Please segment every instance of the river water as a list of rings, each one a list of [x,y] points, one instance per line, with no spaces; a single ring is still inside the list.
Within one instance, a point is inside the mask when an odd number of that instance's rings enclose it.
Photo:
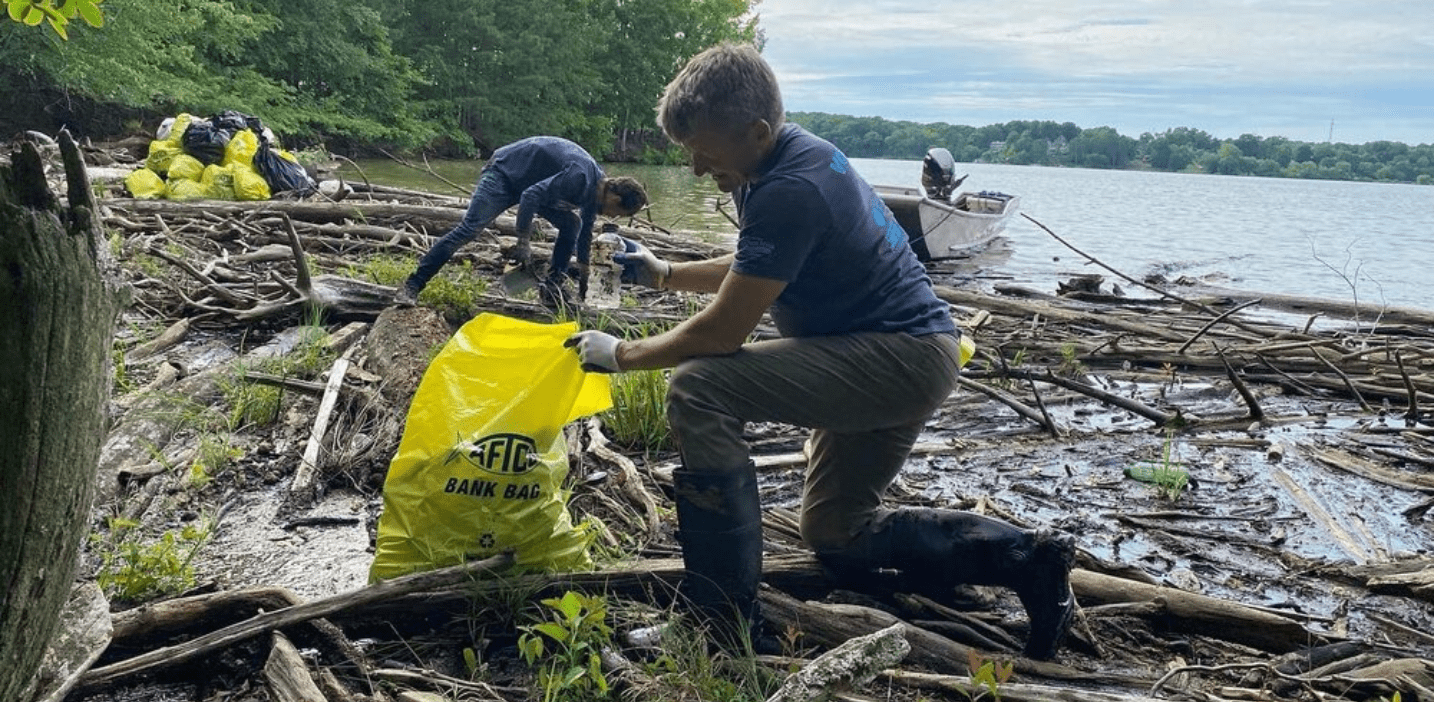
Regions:
[[[957,174],[968,174],[963,190],[995,190],[1020,196],[1022,211],[1085,253],[1139,280],[1156,272],[1172,280],[1184,275],[1219,286],[1265,292],[1323,297],[1369,305],[1431,307],[1425,277],[1434,274],[1434,187],[1403,184],[1367,183],[958,163]],[[733,228],[716,206],[727,199],[706,179],[695,178],[687,168],[622,164],[605,165],[609,174],[634,176],[643,181],[654,201],[653,220],[668,228],[730,234]],[[1005,278],[1053,293],[1057,282],[1078,273],[1100,273],[1115,279],[1019,215],[980,272],[987,278]],[[851,159],[858,172],[872,183],[919,186],[920,162],[873,159]],[[384,161],[364,161],[361,166],[372,180],[438,191],[446,188],[431,176]],[[433,168],[455,182],[469,187],[475,181],[481,162],[437,162]]]

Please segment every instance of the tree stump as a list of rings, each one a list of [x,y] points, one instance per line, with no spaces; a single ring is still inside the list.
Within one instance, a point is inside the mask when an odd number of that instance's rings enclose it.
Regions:
[[[0,428],[0,492],[7,504],[0,512],[0,660],[0,699],[24,699],[71,590],[79,549],[87,532],[110,386],[109,355],[114,324],[121,303],[82,159],[73,140],[63,131],[59,140],[66,173],[67,198],[58,197],[46,183],[42,158],[29,142],[0,167]]]

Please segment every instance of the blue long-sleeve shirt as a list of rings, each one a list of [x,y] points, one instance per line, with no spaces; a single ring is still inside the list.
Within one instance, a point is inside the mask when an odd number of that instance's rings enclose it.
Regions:
[[[590,233],[598,208],[596,197],[597,184],[604,178],[604,172],[592,156],[576,143],[558,137],[536,136],[514,142],[498,149],[487,166],[505,177],[513,189],[521,191],[516,222],[517,231],[528,232],[534,216],[548,209],[577,211],[581,219],[579,238],[583,239]]]

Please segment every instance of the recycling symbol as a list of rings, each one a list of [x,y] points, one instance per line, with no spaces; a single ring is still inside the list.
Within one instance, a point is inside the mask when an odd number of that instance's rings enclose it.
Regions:
[[[488,549],[493,547],[496,543],[496,539],[492,533],[484,533],[479,540],[479,545],[483,548]]]

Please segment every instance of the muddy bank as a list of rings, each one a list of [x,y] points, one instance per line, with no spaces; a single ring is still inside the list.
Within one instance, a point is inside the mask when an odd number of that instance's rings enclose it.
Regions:
[[[1431,404],[1434,336],[1417,316],[1391,324],[1346,320],[1332,303],[1315,318],[1181,285],[1116,295],[1108,283],[1063,296],[1004,280],[978,258],[935,265],[930,271],[959,321],[981,346],[960,390],[944,403],[890,495],[891,502],[966,508],[1072,533],[1083,553],[1074,586],[1084,614],[1055,664],[1018,659],[1026,619],[1012,593],[983,591],[975,602],[831,590],[794,534],[805,435],[787,426],[755,425],[748,430],[762,472],[768,560],[764,605],[790,636],[790,659],[810,660],[849,637],[901,620],[913,652],[859,695],[898,699],[967,699],[967,658],[1016,661],[1016,677],[1000,691],[1010,699],[1193,697],[1223,699],[1433,699],[1434,544]],[[113,399],[115,424],[100,467],[95,529],[107,535],[109,516],[126,516],[151,539],[187,524],[208,524],[209,536],[192,557],[197,583],[185,595],[198,613],[113,641],[68,699],[265,699],[276,695],[262,671],[278,647],[266,628],[178,663],[128,671],[125,663],[253,616],[361,591],[369,563],[382,479],[427,355],[462,319],[484,310],[547,321],[548,310],[497,285],[511,218],[449,265],[489,285],[463,305],[386,310],[382,295],[391,283],[364,261],[394,256],[406,266],[463,213],[459,202],[417,193],[359,193],[342,203],[178,204],[107,198],[103,213],[136,293],[115,350],[124,374]],[[467,593],[446,587],[345,606],[285,631],[305,654],[296,668],[323,682],[326,699],[385,699],[468,681],[463,693],[511,700],[540,698],[530,670],[515,661],[515,610],[478,607],[470,585]],[[604,520],[607,548],[629,555],[596,574],[531,579],[526,592],[607,591],[618,625],[663,609],[680,570],[666,486],[675,461],[668,453],[598,449],[592,426],[571,428],[572,512]],[[693,301],[683,295],[637,291],[634,305],[582,314],[583,323],[611,328],[681,319]],[[634,225],[624,230],[668,257],[690,259],[722,252],[720,244]],[[283,388],[272,422],[234,421],[236,386]],[[678,699],[680,687],[632,657],[625,687],[658,699]],[[218,607],[214,596],[282,587],[291,599]],[[316,363],[278,373],[260,361],[315,349]],[[149,611],[114,601],[115,622]],[[98,544],[89,552],[87,578],[103,568]],[[794,661],[768,661],[777,681]]]

